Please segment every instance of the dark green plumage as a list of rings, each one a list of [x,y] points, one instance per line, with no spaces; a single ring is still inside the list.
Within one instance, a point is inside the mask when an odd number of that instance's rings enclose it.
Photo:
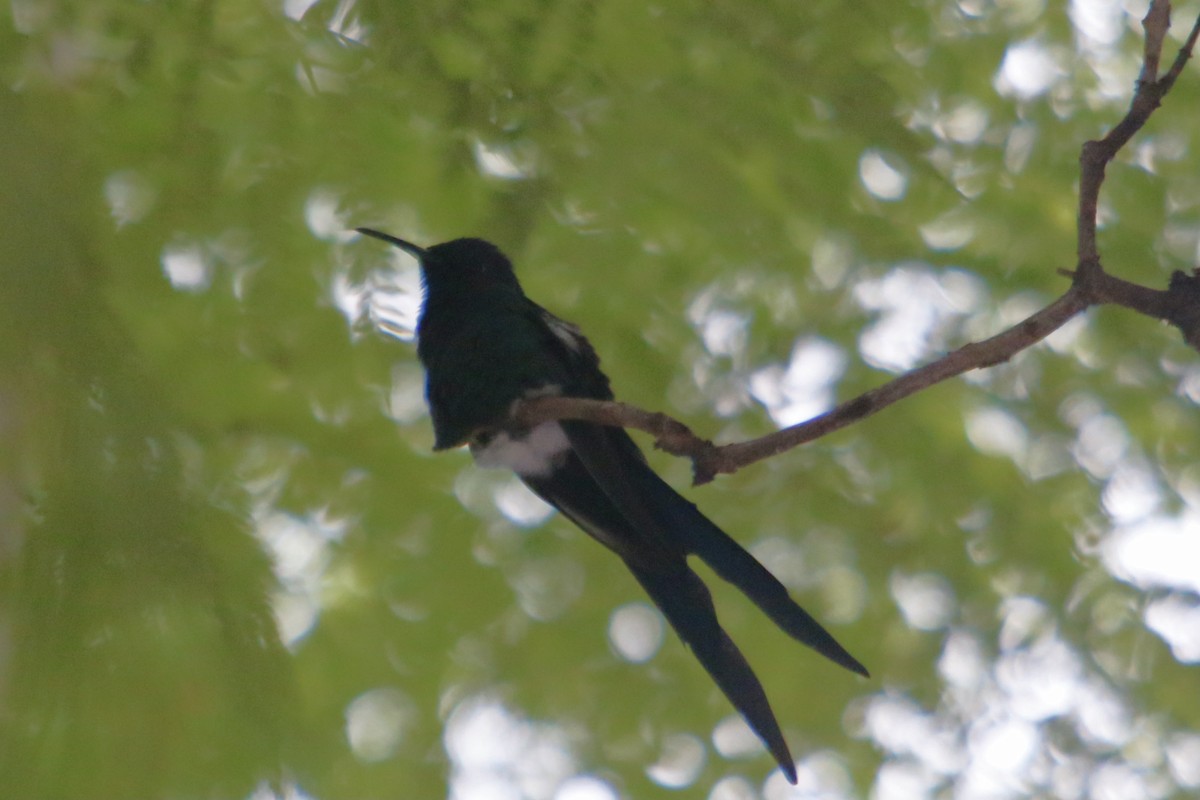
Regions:
[[[573,331],[587,352],[579,354],[596,368],[582,375],[568,368],[571,362],[564,340],[546,325],[548,313],[526,298],[508,260],[495,246],[481,239],[459,239],[425,249],[420,257],[425,295],[418,327],[418,354],[427,374],[427,396],[435,429],[435,450],[465,445],[476,432],[493,427],[507,418],[514,400],[551,382],[571,388],[567,393],[609,399],[613,396],[593,351],[574,326],[554,317],[562,331]]]
[[[393,243],[420,259],[425,295],[418,323],[418,354],[427,372],[427,393],[438,449],[468,444],[478,464],[512,468],[527,486],[621,558],[696,657],[766,745],[791,783],[796,783],[795,765],[761,685],[740,651],[719,624],[709,590],[687,562],[694,554],[745,594],[786,633],[844,667],[865,676],[867,670],[790,597],[785,587],[745,550],[651,471],[637,446],[624,430],[577,421],[546,422],[529,429],[514,428],[509,418],[512,405],[521,398],[544,393],[612,400],[612,392],[593,349],[576,327],[552,315],[525,296],[507,258],[493,245],[480,239],[459,239],[425,249],[368,228],[359,232]]]

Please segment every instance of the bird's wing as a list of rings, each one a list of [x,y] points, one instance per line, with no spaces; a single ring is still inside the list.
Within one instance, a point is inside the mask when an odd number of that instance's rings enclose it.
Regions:
[[[558,363],[564,374],[565,382],[562,393],[572,396],[604,400],[612,400],[613,396],[608,378],[600,368],[599,356],[577,326],[560,318],[533,302],[527,301],[529,318],[543,330],[543,344],[552,352],[556,354]]]
[[[831,634],[791,598],[783,584],[735,541],[660,478],[646,463],[644,456],[625,430],[575,421],[561,421],[573,451],[621,515],[646,537],[670,543],[688,553],[697,555],[722,578],[737,587],[790,636],[850,671],[866,676],[869,672],[835,640]],[[568,377],[563,394],[609,400],[613,397],[607,378],[601,370],[598,355],[576,327],[529,301],[529,312],[545,332],[544,341],[558,355],[558,362]]]
[[[522,481],[540,497],[555,507],[588,534],[614,552],[629,564],[651,569],[657,564],[685,560],[685,554],[676,543],[641,531],[627,519],[598,484],[572,449],[549,474],[528,474],[520,475]]]

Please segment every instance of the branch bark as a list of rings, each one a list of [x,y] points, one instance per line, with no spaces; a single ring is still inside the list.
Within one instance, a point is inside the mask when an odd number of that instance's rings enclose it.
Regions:
[[[1153,0],[1143,22],[1145,41],[1142,70],[1128,112],[1102,139],[1086,142],[1081,149],[1076,270],[1059,272],[1073,279],[1068,290],[1055,301],[1018,324],[984,341],[969,343],[935,361],[911,371],[843,403],[823,415],[754,440],[718,446],[695,435],[686,425],[662,413],[648,412],[623,403],[564,397],[543,397],[520,402],[514,412],[514,421],[523,426],[556,419],[575,419],[640,430],[655,436],[655,447],[692,461],[694,483],[700,484],[854,424],[911,395],[957,375],[1002,363],[1039,341],[1091,306],[1112,304],[1176,325],[1189,345],[1200,352],[1200,268],[1190,275],[1176,271],[1163,291],[1125,281],[1104,271],[1096,241],[1098,198],[1109,163],[1147,122],[1191,58],[1200,33],[1200,16],[1168,71],[1159,77],[1161,54],[1171,20],[1169,0]]]

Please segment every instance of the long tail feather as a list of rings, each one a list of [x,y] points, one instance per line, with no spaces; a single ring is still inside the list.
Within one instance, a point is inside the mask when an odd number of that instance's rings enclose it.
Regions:
[[[719,624],[710,593],[699,577],[681,559],[668,569],[647,570],[633,564],[628,565],[636,578],[721,690],[767,747],[789,781],[795,785],[797,777],[791,754],[761,684],[741,652]]]
[[[865,667],[845,650],[828,631],[791,598],[785,586],[748,552],[664,481],[646,464],[625,432],[581,423],[562,423],[574,450],[584,465],[620,511],[638,529],[699,557],[723,579],[738,588],[786,633],[832,661],[860,675],[870,676]]]
[[[668,527],[682,533],[684,548],[702,559],[720,577],[738,588],[778,625],[786,633],[836,663],[858,674],[869,677],[867,669],[843,648],[832,635],[794,600],[780,581],[737,542],[703,515],[695,506],[676,494],[670,486],[659,480],[651,491],[669,492],[678,499],[673,503],[659,502],[654,507],[669,508],[672,519]]]

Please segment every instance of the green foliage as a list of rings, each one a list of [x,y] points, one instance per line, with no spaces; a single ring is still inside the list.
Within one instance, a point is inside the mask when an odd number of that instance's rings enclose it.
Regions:
[[[1056,4],[766,2],[327,2],[290,19],[276,4],[239,2],[46,4],[13,0],[0,27],[0,270],[0,793],[17,797],[242,797],[294,787],[314,798],[467,796],[468,780],[510,781],[521,796],[550,797],[566,776],[590,772],[623,796],[645,797],[671,781],[648,771],[677,733],[697,736],[709,750],[704,767],[684,780],[701,796],[725,775],[760,780],[771,767],[764,753],[718,755],[708,735],[731,709],[671,634],[647,664],[623,661],[605,636],[614,609],[643,598],[619,562],[558,518],[521,527],[510,480],[474,470],[462,453],[432,455],[407,317],[416,296],[411,265],[345,231],[366,223],[422,243],[481,234],[509,252],[530,295],[588,332],[621,399],[679,416],[722,442],[771,431],[762,381],[818,339],[845,360],[826,388],[843,400],[890,377],[867,336],[899,308],[940,309],[908,357],[912,365],[1012,324],[1063,289],[1073,257],[1078,148],[1124,113],[1142,41],[1127,14],[1109,45],[1088,40]],[[1131,578],[1103,557],[1126,521],[1111,506],[1121,464],[1158,490],[1150,515],[1183,515],[1196,506],[1196,361],[1173,331],[1109,308],[1010,363],[924,392],[862,424],[688,494],[780,574],[874,675],[861,682],[803,651],[713,577],[721,617],[759,672],[797,754],[842,797],[886,787],[888,765],[917,770],[930,792],[995,785],[1018,796],[1117,775],[1184,797],[1200,779],[1180,765],[1199,723],[1194,669],[1147,626],[1148,610],[1165,598],[1195,609],[1197,587]],[[1155,287],[1196,260],[1200,78],[1191,67],[1105,184],[1101,249],[1112,272]],[[473,772],[460,733],[486,700],[528,724],[496,746],[543,742],[548,783],[507,771]],[[1003,705],[1045,653],[1068,654],[1076,672],[1058,707]],[[1031,40],[1057,59],[1057,76],[1044,93],[1018,96],[998,78],[1007,53]],[[1029,752],[989,772],[982,746],[997,719],[1033,737]],[[1124,725],[1080,722],[1098,686]],[[863,171],[884,163],[902,190],[872,193]],[[982,664],[969,688],[947,671],[969,650]],[[913,587],[933,592],[934,620],[912,618]],[[1083,441],[1118,447],[1116,462],[1089,461]],[[688,466],[652,453],[654,464],[681,486]],[[954,757],[932,761],[924,743],[943,743]],[[889,708],[911,727],[881,723]]]

